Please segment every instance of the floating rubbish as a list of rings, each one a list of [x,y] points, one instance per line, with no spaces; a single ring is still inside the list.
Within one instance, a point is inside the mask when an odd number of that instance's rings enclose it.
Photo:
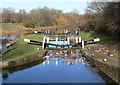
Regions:
[[[98,48],[100,50],[103,48]]]
[[[91,58],[96,59],[98,58],[94,56]]]
[[[108,52],[110,50],[105,50]]]
[[[90,49],[90,48],[91,47],[87,48]]]
[[[74,55],[74,53],[69,54],[72,55]]]
[[[115,52],[117,50],[112,50]]]
[[[104,54],[107,55],[106,51]]]
[[[67,54],[64,55],[67,56]]]
[[[95,52],[99,52],[99,50],[95,50]]]
[[[104,62],[108,61],[106,60],[108,59],[103,59]]]
[[[108,56],[115,56],[112,54],[108,54]]]

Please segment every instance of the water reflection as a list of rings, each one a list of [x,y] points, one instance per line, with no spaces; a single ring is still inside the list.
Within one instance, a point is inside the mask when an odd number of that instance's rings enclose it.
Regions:
[[[5,81],[9,76],[9,74],[11,74],[15,72],[25,70],[37,65],[44,62],[44,60],[42,58],[41,60],[33,62],[20,66],[13,68],[6,69],[2,69],[2,77]]]
[[[52,56],[54,57],[49,57],[44,61],[40,64],[40,62],[38,65],[34,66],[35,65],[31,66],[30,66],[26,68],[20,70],[22,71],[15,70],[14,72],[10,73],[4,73],[3,76],[3,82],[6,83],[97,83],[95,82],[100,83],[105,83],[104,79],[103,81],[102,79],[96,72],[92,72],[92,71],[88,69],[93,69],[88,65],[88,68],[87,65],[88,64],[87,62],[84,57],[75,58],[73,57],[58,57]],[[30,77],[31,76],[33,77]],[[85,77],[86,76],[88,77]]]
[[[77,58],[69,57],[49,57],[47,58],[46,59],[43,63],[42,62],[43,66],[44,66],[51,63],[51,62],[55,62],[53,63],[57,66],[63,63],[65,63],[65,65],[69,65],[68,66],[76,64],[87,64],[88,66],[88,64],[84,57]]]

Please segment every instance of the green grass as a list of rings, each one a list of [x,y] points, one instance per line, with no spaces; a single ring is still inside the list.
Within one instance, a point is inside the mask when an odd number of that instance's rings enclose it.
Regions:
[[[88,32],[81,31],[80,34],[81,37],[87,40],[91,39],[92,37],[91,38],[92,33]]]
[[[19,24],[15,23],[2,23],[1,22],[2,26],[3,29],[8,28],[17,28],[15,27]]]
[[[3,60],[7,60],[20,58],[28,56],[33,55],[41,51],[43,50],[37,50],[38,47],[41,47],[39,46],[35,46],[28,44],[26,43],[28,42],[25,42],[22,40],[26,38],[29,39],[42,41],[43,37],[43,35],[31,34],[30,34],[26,36],[15,43],[8,48],[9,51],[8,52],[3,54],[2,57],[3,55]]]
[[[84,39],[88,40],[96,37],[96,38],[100,38],[101,42],[104,42],[109,43],[113,42],[112,38],[108,36],[100,34],[98,34],[91,32],[87,32],[81,31],[80,34],[80,36]]]

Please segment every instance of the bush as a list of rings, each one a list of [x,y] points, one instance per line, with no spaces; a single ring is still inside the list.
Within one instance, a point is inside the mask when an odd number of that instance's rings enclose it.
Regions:
[[[9,61],[8,63],[8,67],[14,67],[16,63],[15,61]]]
[[[23,26],[31,28],[35,28],[35,25],[33,21],[28,20],[23,22]]]

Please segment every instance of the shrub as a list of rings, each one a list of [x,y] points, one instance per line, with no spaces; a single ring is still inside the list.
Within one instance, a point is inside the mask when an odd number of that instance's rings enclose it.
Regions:
[[[31,28],[35,28],[35,25],[33,21],[28,20],[23,22],[23,26]]]
[[[16,63],[15,61],[9,61],[8,63],[8,67],[14,67]]]

